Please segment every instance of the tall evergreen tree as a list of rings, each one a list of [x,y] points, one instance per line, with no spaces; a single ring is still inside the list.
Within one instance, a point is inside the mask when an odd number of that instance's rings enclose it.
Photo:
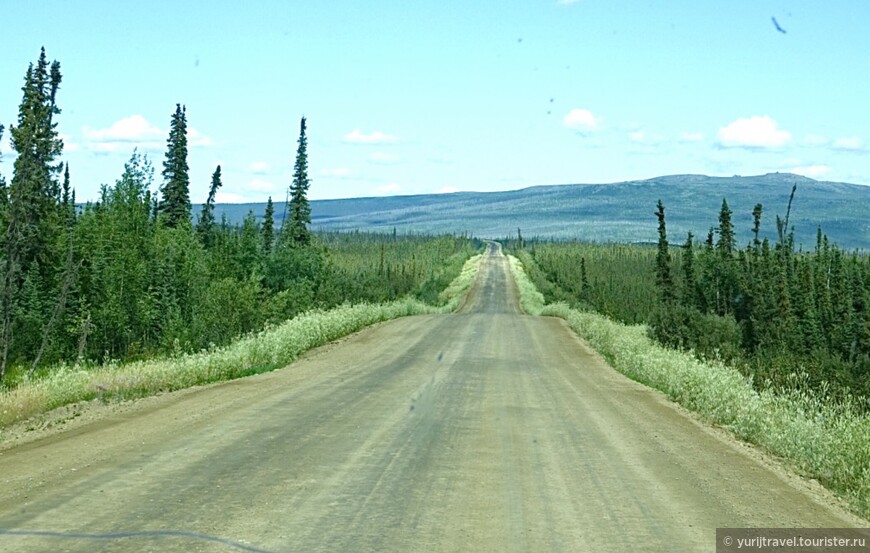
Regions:
[[[703,297],[698,287],[698,282],[695,267],[694,236],[690,231],[683,247],[683,261],[682,266],[683,270],[682,303],[687,306],[695,308],[699,310],[703,310]]]
[[[795,345],[801,348],[804,353],[809,353],[822,347],[824,341],[816,307],[816,297],[809,259],[802,259],[797,270],[799,277],[793,308],[795,315],[799,335]]]
[[[75,192],[71,185],[69,171],[69,164],[65,163],[62,188],[62,197],[60,205],[63,219],[68,230],[75,222],[76,215],[75,204]]]
[[[240,264],[244,271],[248,274],[252,272],[259,273],[261,270],[262,253],[261,230],[258,225],[256,218],[252,210],[249,210],[238,232],[239,246],[239,258]]]
[[[261,230],[263,242],[264,253],[267,255],[271,252],[274,239],[274,206],[271,196],[269,196],[265,210],[263,226]]]
[[[206,203],[203,204],[202,209],[197,225],[197,232],[203,245],[208,248],[212,245],[212,233],[215,220],[214,215],[214,209],[216,194],[218,190],[222,185],[221,176],[221,168],[219,164],[212,175],[212,179]]]
[[[735,302],[738,296],[739,284],[738,268],[733,255],[736,242],[732,220],[732,211],[723,197],[719,218],[719,225],[718,229],[719,238],[716,244],[716,248],[718,259],[715,263],[715,269],[716,311],[720,316],[733,312]]]
[[[56,197],[55,192],[58,188],[57,178],[62,167],[54,161],[61,153],[63,144],[57,133],[54,117],[61,112],[55,102],[61,79],[59,63],[55,61],[49,65],[43,48],[35,68],[31,63],[26,74],[22,102],[19,109],[18,125],[10,129],[12,147],[18,154],[13,167],[13,176],[9,192],[10,200],[10,237],[15,241],[7,246],[15,249],[25,266],[37,258],[44,256],[47,244],[52,237],[53,229],[48,228]]]
[[[290,199],[289,204],[290,218],[282,232],[291,245],[306,245],[311,241],[308,226],[311,222],[310,213],[310,207],[307,197],[307,193],[309,186],[307,154],[306,117],[302,117],[301,121],[297,152],[293,178],[290,190]]]
[[[670,259],[666,229],[665,210],[663,203],[660,199],[657,204],[656,216],[658,220],[658,249],[656,259],[656,282],[659,287],[662,301],[666,303],[670,303],[674,301],[676,297],[670,270]]]
[[[163,171],[164,182],[161,188],[162,196],[160,206],[160,212],[165,215],[165,224],[170,227],[176,227],[182,224],[189,224],[190,220],[191,206],[189,196],[189,180],[187,156],[187,129],[186,108],[178,103],[175,112],[172,116]]]
[[[0,271],[3,271],[4,277],[7,268],[6,263],[7,252],[6,243],[7,238],[6,233],[8,221],[8,191],[6,184],[5,177],[0,173]],[[0,143],[2,143],[2,138],[4,126],[0,123]],[[4,296],[0,295],[0,307],[5,307]],[[4,282],[0,282],[0,291],[5,288]],[[2,161],[2,151],[0,151],[0,161]],[[0,324],[2,324],[2,318],[0,318]]]
[[[64,167],[63,179],[62,190],[62,204],[64,207],[68,207],[70,202],[70,186],[69,165],[67,162]]]
[[[6,182],[4,176],[0,173],[0,252],[5,252],[5,240],[6,218],[6,214],[8,206],[8,191],[6,187]],[[0,123],[0,143],[2,143],[2,138],[4,130],[4,126]],[[0,161],[2,161],[2,151],[0,151]],[[0,255],[0,265],[2,265],[2,255]]]
[[[760,252],[761,243],[759,236],[762,215],[763,213],[763,207],[761,203],[757,203],[752,211],[753,221],[753,225],[752,229],[753,235],[753,250],[756,255]]]
[[[720,253],[721,258],[730,257],[735,247],[735,239],[733,226],[731,218],[732,213],[724,197],[722,204],[719,217],[719,239],[717,243],[717,249]]]
[[[584,300],[589,301],[591,289],[587,274],[586,263],[585,257],[581,257],[580,262],[581,291],[581,296]]]
[[[26,274],[34,290],[47,287],[40,266],[45,267],[48,274],[52,262],[50,248],[52,241],[59,232],[58,220],[55,216],[59,187],[57,179],[61,166],[55,161],[62,151],[63,143],[58,134],[55,116],[61,114],[56,102],[56,94],[61,82],[60,64],[55,60],[49,64],[43,47],[35,67],[31,63],[26,72],[17,125],[10,129],[12,147],[19,154],[13,165],[13,175],[8,194],[4,247],[5,257],[2,269],[2,313],[0,343],[0,381],[4,375],[12,338],[12,327],[16,317],[18,297]],[[25,313],[28,318],[39,317],[37,313]]]

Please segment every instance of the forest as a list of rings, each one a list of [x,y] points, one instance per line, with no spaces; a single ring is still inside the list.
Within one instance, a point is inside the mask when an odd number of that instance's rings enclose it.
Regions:
[[[222,185],[221,166],[214,169],[207,201],[201,206],[190,206],[187,154],[187,112],[181,104],[174,109],[160,177],[148,156],[134,151],[114,184],[102,186],[98,200],[77,204],[68,166],[63,163],[63,143],[58,134],[60,63],[48,61],[44,49],[36,62],[27,68],[17,123],[8,129],[15,157],[10,181],[0,174],[0,268],[3,277],[0,295],[0,379],[7,388],[59,365],[133,361],[212,349],[315,308],[325,309],[350,302],[382,302],[409,295],[434,303],[478,244],[466,236],[405,236],[356,233],[318,235],[309,231],[306,119],[301,120],[289,203],[275,207],[270,199],[262,220],[250,213],[240,225],[214,216],[215,195]]]
[[[664,203],[656,205],[659,233],[657,246],[610,244],[526,242],[512,241],[531,277],[548,301],[563,301],[582,309],[595,310],[623,323],[648,325],[649,334],[661,344],[694,352],[698,357],[722,360],[739,368],[759,388],[810,389],[837,397],[861,398],[865,409],[870,391],[870,259],[865,252],[847,252],[830,242],[819,227],[816,246],[811,252],[794,247],[794,228],[789,225],[791,201],[784,218],[776,217],[778,240],[758,239],[764,208],[760,203],[742,219],[750,221],[754,238],[742,247],[736,243],[732,210],[723,198],[717,224],[711,227],[705,239],[699,242],[691,233],[675,248],[668,241]]]
[[[466,236],[429,236],[353,233],[310,233],[306,120],[301,118],[289,203],[275,206],[270,198],[263,218],[250,214],[238,225],[215,217],[215,197],[222,184],[221,166],[214,168],[207,202],[194,208],[190,203],[187,157],[187,111],[180,103],[173,111],[160,175],[147,155],[134,151],[114,184],[103,186],[97,200],[77,204],[58,131],[60,64],[42,53],[26,70],[17,123],[8,129],[15,156],[9,183],[0,172],[0,271],[0,378],[7,387],[59,364],[144,360],[154,356],[210,350],[315,308],[327,308],[350,302],[383,302],[410,295],[433,304],[480,242]],[[865,253],[844,251],[817,229],[816,247],[809,252],[795,246],[790,201],[784,218],[776,217],[777,239],[759,238],[764,206],[737,217],[751,228],[753,238],[747,244],[737,245],[734,217],[724,198],[717,221],[702,241],[690,234],[675,247],[668,239],[664,203],[656,205],[659,233],[657,246],[512,240],[508,242],[548,301],[562,301],[631,324],[644,324],[659,343],[734,364],[760,388],[774,386],[808,387],[839,395],[870,396],[870,259]]]

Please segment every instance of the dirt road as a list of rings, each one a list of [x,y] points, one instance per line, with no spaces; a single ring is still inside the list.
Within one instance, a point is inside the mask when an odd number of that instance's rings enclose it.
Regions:
[[[560,320],[521,315],[506,258],[493,250],[486,258],[461,314],[406,318],[382,324],[315,351],[282,371],[141,401],[101,420],[0,451],[0,551],[215,551],[713,551],[716,526],[866,526],[838,507],[823,493],[715,430],[707,429],[653,392],[617,374],[584,346]]]

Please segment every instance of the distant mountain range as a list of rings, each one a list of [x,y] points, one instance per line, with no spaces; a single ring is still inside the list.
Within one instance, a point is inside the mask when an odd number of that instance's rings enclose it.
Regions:
[[[806,250],[815,247],[817,226],[842,248],[870,250],[870,186],[820,181],[789,173],[775,173],[758,176],[712,177],[700,175],[677,175],[609,184],[584,184],[536,186],[514,191],[494,192],[467,192],[312,201],[312,225],[315,230],[366,231],[432,233],[467,233],[484,238],[515,236],[519,227],[526,238],[536,237],[604,242],[653,242],[657,240],[656,203],[660,198],[665,203],[669,238],[672,243],[682,243],[690,230],[702,241],[710,228],[716,226],[723,198],[727,199],[739,242],[742,246],[751,239],[752,211],[756,203],[763,204],[762,234],[772,240],[776,237],[775,215],[784,217],[792,186],[797,185],[790,221],[795,230],[796,242]],[[218,220],[224,212],[231,222],[240,222],[250,209],[261,218],[266,204],[218,204],[215,209]],[[276,216],[280,220],[282,209],[278,206]]]

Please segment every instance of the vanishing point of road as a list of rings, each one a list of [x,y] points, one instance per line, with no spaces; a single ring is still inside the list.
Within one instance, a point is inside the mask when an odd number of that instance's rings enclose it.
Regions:
[[[506,257],[492,244],[460,313],[410,317],[380,324],[311,352],[284,370],[139,401],[97,419],[33,440],[4,445],[0,453],[0,552],[467,551],[714,551],[716,527],[866,527],[812,483],[787,473],[776,463],[715,429],[708,428],[655,392],[618,374],[557,319],[523,315]]]

